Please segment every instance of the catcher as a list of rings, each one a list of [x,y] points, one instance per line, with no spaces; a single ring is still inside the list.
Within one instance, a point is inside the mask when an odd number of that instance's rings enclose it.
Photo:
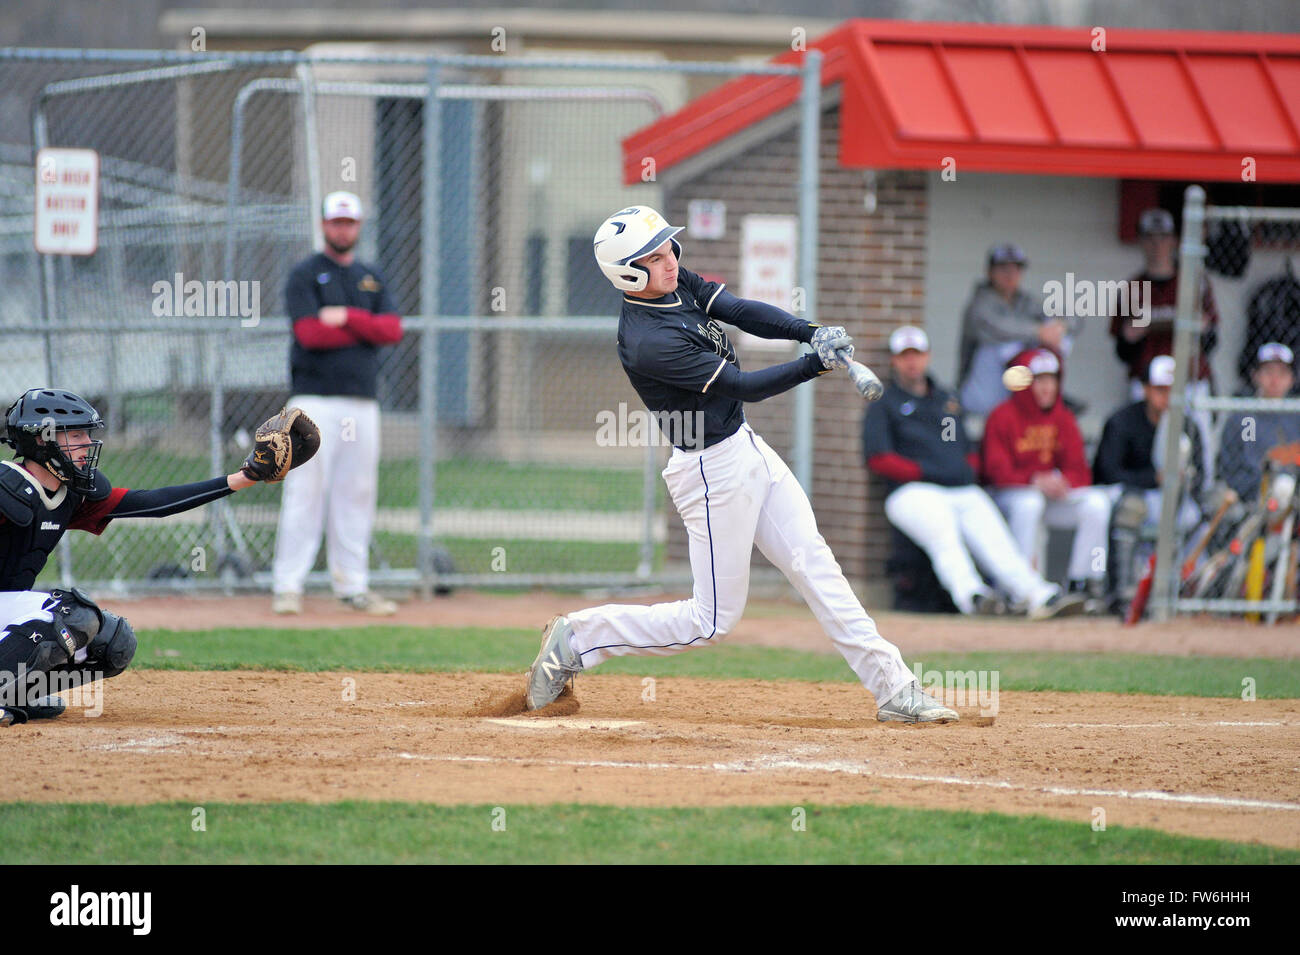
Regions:
[[[16,460],[0,462],[0,653],[0,727],[60,715],[67,706],[60,697],[41,691],[53,682],[64,689],[119,675],[129,664],[137,647],[135,633],[125,618],[101,609],[80,589],[33,590],[35,581],[66,530],[74,529],[100,535],[114,518],[161,517],[195,508],[261,482],[281,482],[289,470],[309,461],[319,446],[319,430],[296,408],[286,409],[257,428],[253,450],[237,472],[197,483],[146,490],[115,489],[97,468],[102,442],[93,436],[106,425],[95,409],[80,396],[58,389],[32,389],[9,407],[2,440],[17,450]]]

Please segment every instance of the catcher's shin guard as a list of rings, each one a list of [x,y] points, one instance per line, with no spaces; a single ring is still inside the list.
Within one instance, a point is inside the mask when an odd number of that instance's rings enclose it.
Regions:
[[[14,678],[20,668],[31,673],[48,671],[70,661],[77,651],[87,646],[100,635],[104,617],[98,607],[80,589],[52,590],[40,608],[51,616],[51,620],[32,619],[8,624],[0,638],[0,685]]]
[[[25,722],[33,706],[39,711],[38,716],[56,715],[53,704],[41,697],[41,674],[69,670],[76,652],[89,646],[102,635],[103,613],[83,592],[74,588],[68,591],[52,590],[40,608],[53,618],[48,621],[37,619],[15,622],[4,628],[0,641],[0,706],[6,710],[10,723]],[[57,709],[62,712],[61,700]]]
[[[66,663],[58,668],[64,672],[77,672],[81,674],[83,684],[98,679],[107,679],[120,674],[128,667],[137,649],[137,640],[133,629],[127,620],[111,612],[102,611],[103,627],[87,646],[87,657],[81,664]]]

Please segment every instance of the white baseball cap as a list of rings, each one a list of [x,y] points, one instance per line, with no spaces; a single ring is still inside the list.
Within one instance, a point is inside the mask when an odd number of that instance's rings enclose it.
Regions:
[[[327,221],[337,219],[343,219],[362,220],[362,208],[360,198],[353,193],[344,191],[336,191],[324,196],[322,218]]]
[[[1043,349],[1036,352],[1030,360],[1027,366],[1034,376],[1049,374],[1060,374],[1060,364],[1055,354],[1050,351]]]
[[[1294,361],[1293,350],[1283,343],[1271,342],[1260,346],[1257,353],[1257,359],[1260,364],[1271,361],[1279,361],[1291,365]]]
[[[1166,355],[1160,355],[1152,359],[1147,369],[1147,383],[1154,386],[1168,387],[1173,385],[1175,374],[1175,362],[1172,356]]]
[[[902,326],[892,332],[889,339],[890,350],[893,355],[897,355],[907,350],[912,349],[922,352],[928,352],[930,348],[928,337],[923,330],[914,326]]]

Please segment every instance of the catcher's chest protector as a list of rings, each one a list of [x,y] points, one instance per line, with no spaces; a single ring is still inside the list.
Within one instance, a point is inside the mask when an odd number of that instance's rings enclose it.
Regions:
[[[17,591],[30,590],[82,501],[82,497],[65,488],[58,504],[51,508],[27,479],[15,467],[0,463],[0,530],[0,591]]]

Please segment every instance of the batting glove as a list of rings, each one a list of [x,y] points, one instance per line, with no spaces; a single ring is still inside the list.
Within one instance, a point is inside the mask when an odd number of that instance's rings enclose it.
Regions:
[[[852,340],[843,327],[817,327],[810,344],[816,352],[824,367],[828,369],[842,369],[848,367],[848,359],[851,359],[854,351]]]

